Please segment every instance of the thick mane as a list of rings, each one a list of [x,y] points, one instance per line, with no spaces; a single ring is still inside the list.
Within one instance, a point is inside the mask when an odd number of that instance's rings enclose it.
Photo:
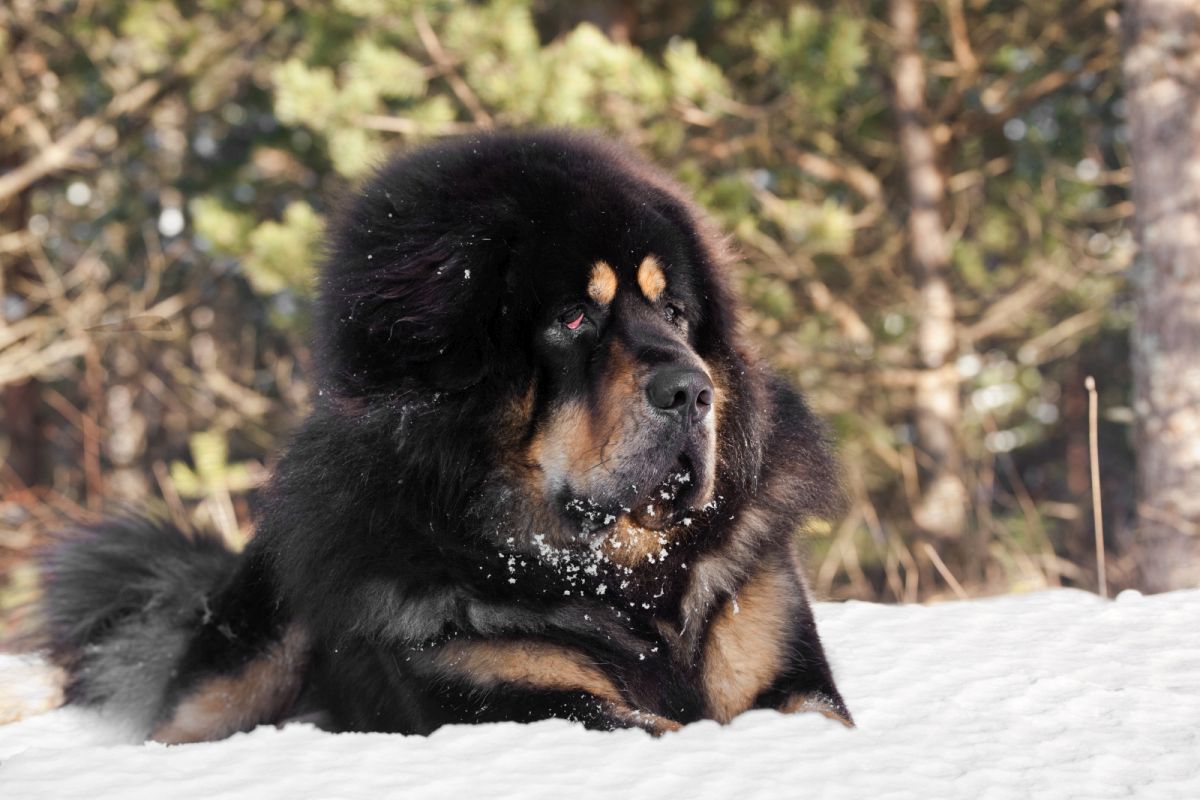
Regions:
[[[602,221],[605,203],[620,203],[664,216],[687,238],[687,254],[704,281],[707,298],[700,344],[702,354],[741,358],[741,354],[724,352],[737,338],[734,297],[725,274],[727,257],[721,237],[692,209],[681,188],[664,174],[621,147],[581,133],[547,132],[536,134],[481,134],[453,140],[394,159],[376,173],[334,216],[319,287],[317,342],[325,389],[349,397],[413,388],[443,391],[476,384],[515,350],[512,336],[520,334],[520,296],[514,296],[510,260],[515,249],[548,227]]]

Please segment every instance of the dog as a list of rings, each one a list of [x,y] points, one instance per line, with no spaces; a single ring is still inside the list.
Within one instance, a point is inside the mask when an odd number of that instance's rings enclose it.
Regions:
[[[140,737],[167,743],[213,740],[266,723],[309,718],[332,730],[426,734],[445,724],[566,718],[595,729],[640,728],[657,735],[704,718],[726,723],[746,710],[816,711],[852,724],[820,643],[793,537],[803,520],[835,514],[841,497],[827,432],[793,387],[767,367],[742,340],[724,239],[670,178],[619,146],[579,132],[477,133],[392,159],[343,204],[331,223],[319,284],[315,329],[316,405],[274,467],[257,503],[254,538],[240,555],[230,552],[213,535],[186,532],[149,516],[118,519],[69,531],[41,560],[45,649],[67,673],[66,702],[98,708],[127,722]]]

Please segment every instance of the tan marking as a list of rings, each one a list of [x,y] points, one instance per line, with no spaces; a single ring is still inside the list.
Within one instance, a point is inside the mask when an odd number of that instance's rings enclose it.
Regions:
[[[586,480],[606,477],[606,465],[620,448],[623,425],[628,423],[628,413],[640,392],[634,359],[621,347],[615,344],[608,358],[604,384],[599,391],[600,399],[594,410],[582,401],[563,405],[549,415],[531,439],[526,452],[526,462],[531,468],[526,474],[527,486],[539,496],[556,489],[569,480],[573,487],[586,495],[592,487]],[[552,543],[559,546],[567,544],[567,539]]]
[[[618,285],[617,275],[613,268],[606,262],[602,260],[593,265],[588,286],[588,295],[597,304],[605,306],[609,305],[615,297]]]
[[[722,467],[718,461],[719,449],[718,443],[721,432],[720,423],[727,393],[721,372],[713,369],[707,362],[701,361],[704,370],[713,384],[713,403],[709,413],[704,419],[703,424],[707,431],[707,440],[704,445],[706,462],[711,466],[703,480],[696,498],[696,506],[703,506],[711,500],[715,485],[716,474]]]
[[[665,275],[656,257],[652,254],[646,256],[639,266],[637,273],[637,282],[644,296],[652,302],[656,301],[665,289],[667,284]]]
[[[519,426],[526,426],[532,418],[534,409],[534,399],[536,391],[536,381],[531,381],[525,391],[514,399],[510,407],[510,419]]]
[[[714,369],[712,364],[702,361],[703,367],[713,384],[713,404],[709,415],[714,433],[718,431],[723,410],[729,395],[729,390],[725,380],[725,369]]]
[[[529,455],[551,478],[552,483],[565,474],[582,475],[591,471],[606,458],[609,448],[617,445],[614,437],[625,414],[639,392],[633,359],[622,346],[614,345],[608,359],[604,385],[599,389],[600,401],[594,415],[582,401],[565,405],[552,414],[530,443]]]
[[[602,554],[616,564],[627,567],[641,566],[650,563],[651,558],[657,561],[662,550],[669,545],[677,531],[673,527],[655,531],[640,526],[627,515],[621,514],[615,524],[613,529],[605,538],[601,547]]]
[[[749,708],[757,696],[771,684],[783,663],[785,626],[792,611],[794,586],[782,569],[772,566],[746,581],[718,613],[709,629],[705,650],[703,681],[708,715],[724,724]]]
[[[449,642],[441,648],[438,660],[445,669],[480,684],[514,683],[534,688],[564,690],[582,690],[612,702],[625,702],[619,691],[606,675],[578,652],[564,647],[536,641],[461,641]]]
[[[794,694],[789,696],[778,709],[783,714],[816,712],[826,717],[840,722],[846,726],[851,728],[855,727],[854,722],[838,710],[831,700],[821,694],[816,693],[812,694]]]
[[[529,433],[533,421],[536,390],[536,381],[532,381],[522,393],[514,395],[502,406],[503,410],[498,416],[498,422],[493,433],[495,446],[498,451],[505,454],[511,454],[517,451],[524,439]]]
[[[669,732],[681,730],[683,725],[675,721],[652,713],[639,710],[628,706],[622,707],[615,706],[609,709],[610,714],[626,723],[631,727],[638,727],[657,737]]]
[[[614,431],[643,398],[643,389],[639,379],[640,368],[634,356],[621,344],[613,344],[606,361],[605,382],[600,391],[601,425],[606,432]]]
[[[758,545],[770,529],[770,516],[762,510],[752,505],[741,512],[725,545],[701,556],[689,563],[689,579],[680,603],[681,614],[684,621],[685,643],[694,656],[698,652],[705,629],[703,621],[709,617],[720,597],[734,591],[758,561]]]
[[[442,646],[436,658],[444,673],[464,678],[474,684],[489,687],[499,684],[513,684],[530,688],[569,691],[584,691],[606,702],[608,712],[630,725],[643,728],[657,735],[680,727],[678,723],[651,713],[638,710],[630,705],[610,678],[582,653],[565,647],[537,641],[470,641],[458,640]]]
[[[268,651],[244,666],[238,673],[207,679],[189,691],[167,720],[159,724],[151,734],[153,740],[168,744],[175,744],[217,740],[259,724],[276,721],[293,701],[301,686],[305,658],[308,650],[308,637],[301,628],[295,626],[288,629],[282,640],[271,647]]]
[[[524,486],[530,498],[548,498],[565,484],[591,471],[596,465],[603,462],[607,448],[603,438],[596,442],[593,437],[594,421],[585,403],[573,402],[558,407],[544,417],[524,450],[523,458],[518,467],[518,479]],[[556,548],[570,547],[575,541],[576,530],[564,524],[562,519],[549,505],[542,503],[541,528],[546,538],[545,543]]]
[[[684,637],[684,631],[681,626],[668,620],[655,617],[652,622],[667,648],[668,653],[675,664],[683,670],[690,670],[695,662],[694,653],[686,649],[686,643]]]
[[[543,494],[546,488],[539,483],[543,478],[551,486],[557,486],[569,475],[577,475],[592,464],[588,462],[602,460],[603,454],[599,452],[603,447],[593,442],[592,433],[593,427],[587,407],[581,403],[571,403],[562,406],[550,414],[546,421],[531,440],[528,449],[528,461],[539,469],[542,475],[531,474],[529,478],[535,482],[530,486],[537,496]]]

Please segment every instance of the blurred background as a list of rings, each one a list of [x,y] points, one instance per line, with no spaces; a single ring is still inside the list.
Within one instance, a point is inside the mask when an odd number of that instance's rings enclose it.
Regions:
[[[327,209],[390,150],[479,128],[560,125],[597,129],[626,141],[675,173],[735,239],[751,338],[805,391],[839,437],[850,504],[845,518],[812,524],[803,538],[819,596],[907,602],[1099,583],[1085,378],[1095,376],[1106,592],[1196,585],[1200,444],[1195,363],[1200,363],[1200,269],[1171,232],[1200,241],[1169,214],[1196,214],[1200,187],[1143,193],[1168,220],[1166,261],[1139,252],[1131,158],[1145,136],[1164,182],[1186,180],[1181,159],[1200,142],[1200,112],[1155,111],[1177,100],[1154,84],[1168,58],[1200,80],[1175,20],[1151,20],[1155,2],[961,0],[868,2],[603,1],[215,0],[1,0],[0,14],[0,610],[17,608],[37,591],[28,558],[48,526],[150,498],[176,518],[215,528],[234,544],[250,536],[256,488],[309,403],[311,282]]]

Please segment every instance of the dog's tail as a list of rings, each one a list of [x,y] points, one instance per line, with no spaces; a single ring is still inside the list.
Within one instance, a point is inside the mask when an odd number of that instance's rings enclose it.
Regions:
[[[188,534],[168,522],[145,517],[127,517],[71,529],[59,535],[42,556],[41,640],[51,659],[67,672],[66,702],[98,708],[144,736],[162,712],[170,680],[193,635],[205,619],[210,595],[233,573],[238,558],[214,534]]]

